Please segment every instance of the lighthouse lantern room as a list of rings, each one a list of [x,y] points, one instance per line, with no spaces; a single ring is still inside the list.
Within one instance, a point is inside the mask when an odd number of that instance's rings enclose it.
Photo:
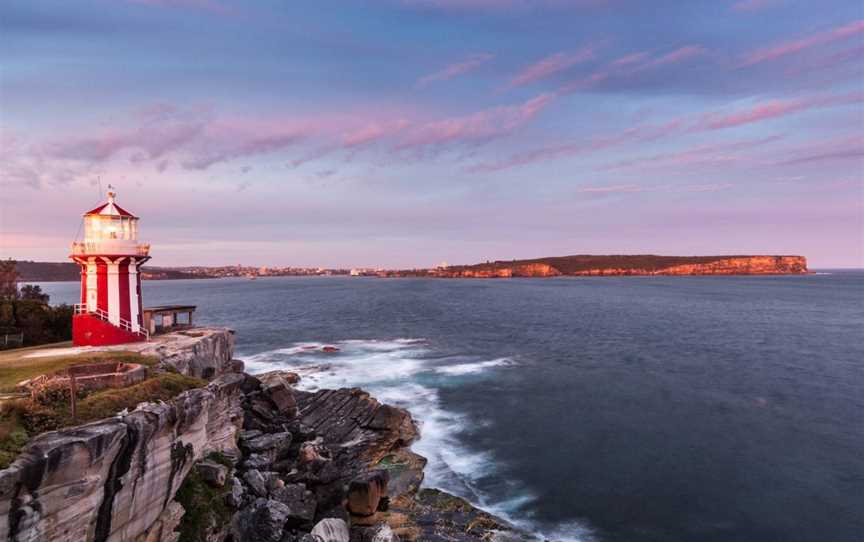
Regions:
[[[78,345],[110,345],[146,340],[149,336],[142,324],[142,308],[140,266],[149,259],[149,244],[138,243],[138,218],[115,203],[116,193],[109,185],[107,202],[84,214],[84,242],[73,242],[71,259],[81,266],[81,292],[80,303],[75,305],[75,313],[73,317],[73,344]]]

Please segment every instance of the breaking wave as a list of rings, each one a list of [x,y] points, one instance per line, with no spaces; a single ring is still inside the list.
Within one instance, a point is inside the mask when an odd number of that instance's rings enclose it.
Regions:
[[[495,473],[496,462],[489,452],[469,448],[460,439],[460,434],[473,423],[482,423],[442,407],[438,387],[457,385],[466,378],[480,378],[490,371],[515,365],[514,360],[507,358],[485,360],[462,357],[446,358],[436,357],[427,340],[412,338],[398,338],[390,340],[345,340],[334,343],[301,342],[282,348],[251,355],[238,355],[246,364],[247,371],[253,374],[279,369],[295,371],[302,377],[298,387],[308,391],[345,387],[361,387],[382,402],[408,409],[420,427],[421,437],[411,446],[414,451],[428,459],[423,486],[439,488],[462,497],[528,531],[537,532],[537,528],[524,513],[525,507],[537,499],[523,487],[508,487],[498,495],[491,495],[478,488],[478,481]],[[545,540],[585,542],[591,539],[587,529],[578,525],[567,525],[541,535]]]

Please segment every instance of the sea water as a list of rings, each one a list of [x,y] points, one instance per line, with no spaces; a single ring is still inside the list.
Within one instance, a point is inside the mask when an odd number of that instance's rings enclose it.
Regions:
[[[144,282],[144,304],[197,303],[196,322],[237,329],[237,355],[252,373],[284,368],[301,371],[305,390],[353,385],[367,389],[382,401],[409,408],[421,425],[422,437],[413,448],[429,459],[425,485],[448,490],[553,540],[852,541],[864,538],[864,272],[842,271],[803,276],[749,277],[632,277],[478,280],[395,279],[315,277]],[[78,283],[44,283],[53,303],[76,301]],[[322,353],[323,345],[338,346],[337,353]]]

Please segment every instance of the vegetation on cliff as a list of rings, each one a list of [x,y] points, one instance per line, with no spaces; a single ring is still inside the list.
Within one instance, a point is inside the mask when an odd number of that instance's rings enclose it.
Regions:
[[[571,256],[549,257],[527,260],[495,261],[472,265],[453,266],[428,270],[412,270],[388,272],[385,276],[423,276],[449,278],[488,278],[578,276],[655,275],[799,274],[808,272],[806,258],[799,256],[743,255],[695,256],[619,255],[575,255]]]
[[[53,307],[48,304],[49,296],[41,291],[39,285],[25,285],[18,288],[19,275],[14,260],[0,260],[0,340],[0,348],[11,346],[30,346],[70,340],[72,332],[72,307],[66,304]]]
[[[139,403],[149,401],[166,401],[189,389],[200,387],[207,383],[203,380],[170,372],[157,372],[142,382],[125,388],[112,388],[90,392],[78,390],[77,415],[73,420],[68,397],[58,397],[48,402],[34,400],[29,397],[5,400],[0,407],[0,469],[6,468],[30,438],[40,433],[98,420],[111,416],[125,409],[134,409]],[[11,393],[19,382],[37,376],[62,370],[71,366],[103,362],[107,360],[128,363],[136,363],[153,367],[158,364],[158,358],[130,352],[105,352],[80,355],[65,355],[29,358],[22,355],[26,350],[9,352],[0,355],[0,392]]]

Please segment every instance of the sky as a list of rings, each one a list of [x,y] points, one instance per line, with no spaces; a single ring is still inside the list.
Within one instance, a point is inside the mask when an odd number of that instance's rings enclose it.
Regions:
[[[81,214],[101,201],[108,183],[117,188],[119,204],[141,217],[141,239],[151,243],[152,265],[274,265],[340,267],[416,267],[569,254],[801,254],[815,267],[864,267],[864,3],[857,0],[371,0],[257,1],[207,0],[7,0],[0,4],[0,257],[63,262],[80,228]]]

